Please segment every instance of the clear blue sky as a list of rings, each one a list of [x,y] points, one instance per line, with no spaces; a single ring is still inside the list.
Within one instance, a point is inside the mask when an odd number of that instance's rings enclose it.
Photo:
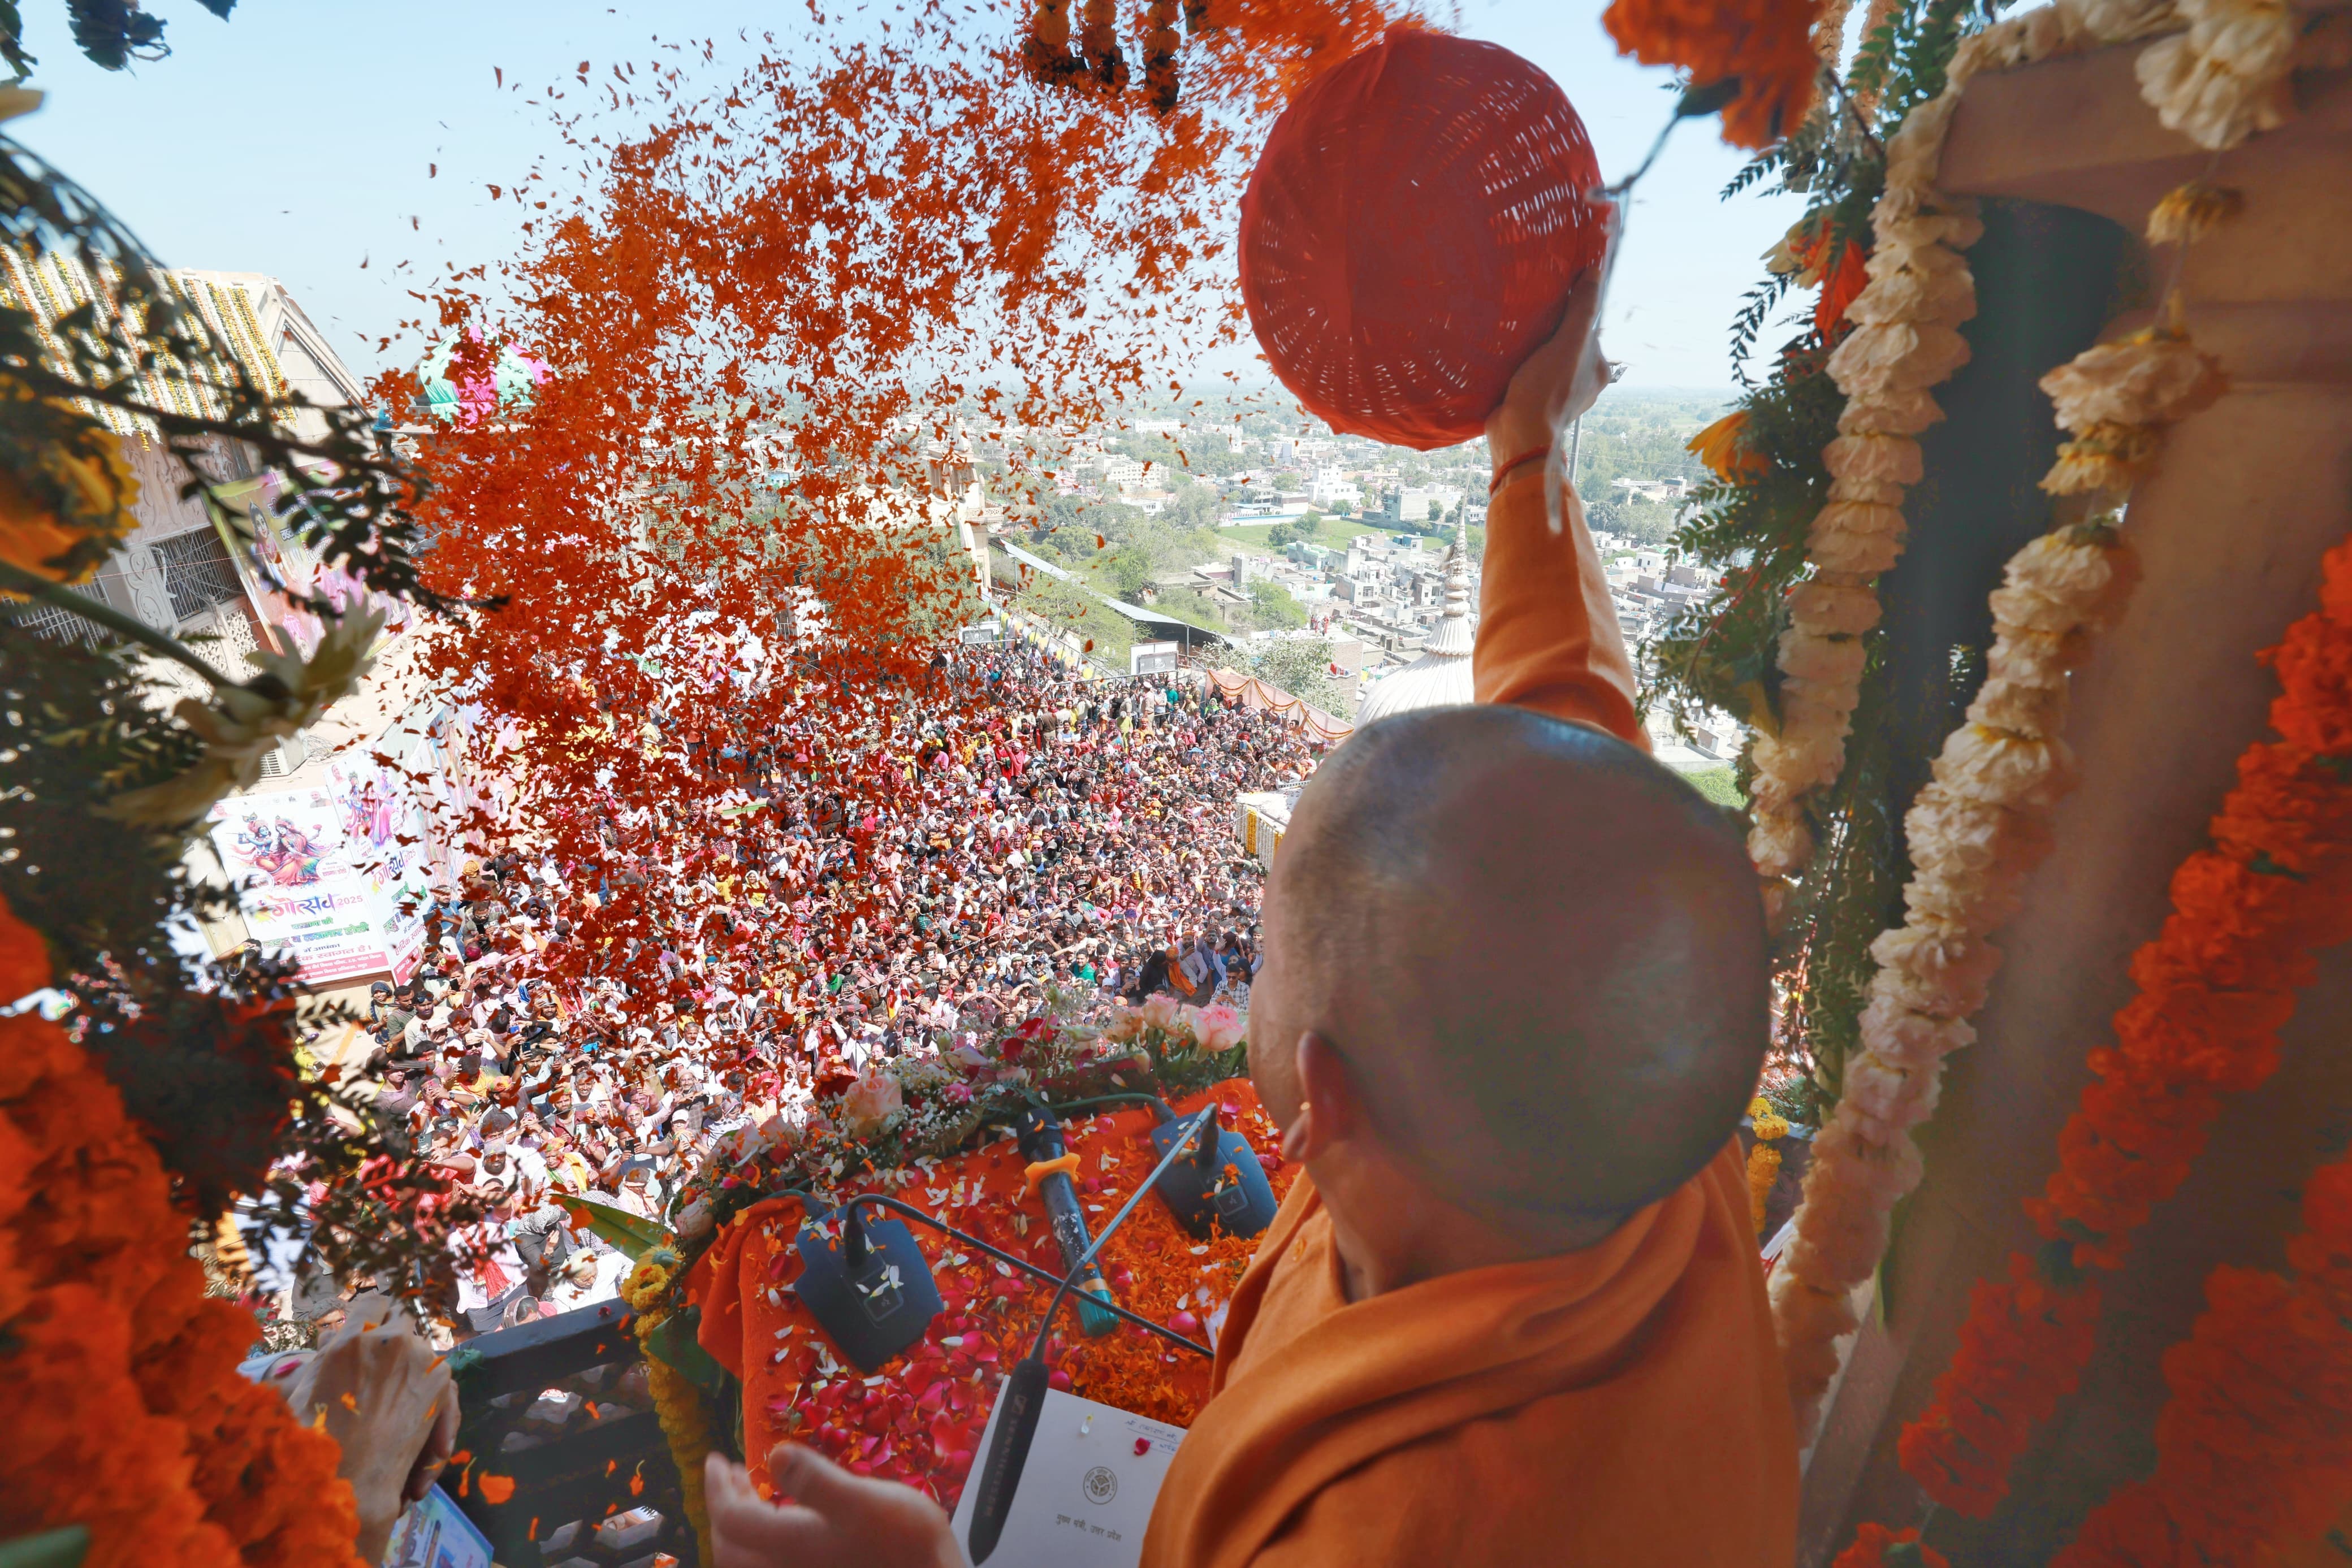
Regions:
[[[395,264],[494,261],[512,249],[514,204],[494,210],[484,189],[561,152],[544,111],[525,100],[579,63],[650,59],[656,39],[717,38],[722,58],[755,53],[734,35],[775,25],[791,1],[686,0],[614,6],[541,0],[241,0],[231,22],[217,21],[191,0],[149,0],[168,24],[173,57],[114,75],[93,68],[70,46],[63,0],[20,0],[47,106],[9,130],[105,200],[165,260],[174,265],[266,272],[280,277],[362,375],[379,368],[373,342],[414,308]],[[1727,388],[1727,321],[1760,271],[1759,256],[1796,215],[1791,197],[1716,199],[1741,160],[1699,122],[1685,125],[1638,193],[1603,330],[1607,351],[1629,365],[1629,388]],[[1554,74],[1584,117],[1611,179],[1636,163],[1671,107],[1664,73],[1617,58],[1600,26],[1601,0],[1462,0],[1463,31],[1515,48]],[[357,200],[329,194],[340,182]]]

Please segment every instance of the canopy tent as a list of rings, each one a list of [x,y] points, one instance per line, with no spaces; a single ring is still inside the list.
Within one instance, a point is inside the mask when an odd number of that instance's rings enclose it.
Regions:
[[[1336,743],[1352,733],[1354,726],[1337,719],[1260,679],[1219,667],[1209,672],[1211,685],[1220,696],[1237,696],[1242,705],[1253,710],[1269,712],[1306,728],[1313,736],[1328,743]]]

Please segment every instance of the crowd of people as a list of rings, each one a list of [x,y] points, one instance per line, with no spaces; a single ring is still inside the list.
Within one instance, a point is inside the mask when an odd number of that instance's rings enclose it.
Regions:
[[[457,1338],[612,1296],[626,1266],[617,1254],[571,1236],[555,1197],[568,1192],[656,1219],[719,1137],[743,1125],[805,1114],[818,1082],[888,1058],[952,1050],[1045,1008],[1140,1001],[1160,990],[1193,1004],[1245,1003],[1255,965],[1261,869],[1233,837],[1234,794],[1297,785],[1314,768],[1318,748],[1276,718],[1223,705],[1206,685],[1175,677],[1085,679],[1037,648],[1011,644],[966,653],[929,710],[846,737],[833,731],[780,735],[706,853],[570,862],[511,848],[469,863],[427,910],[425,955],[405,984],[376,986],[367,1012],[381,1112],[406,1119],[420,1155],[480,1199],[489,1218],[461,1239]],[[575,928],[617,898],[634,899],[651,923],[631,966],[601,966],[575,945]],[[887,778],[871,799],[849,799],[796,767],[820,740],[829,750],[827,779]],[[606,843],[664,841],[624,831],[644,823],[617,814]],[[845,741],[866,755],[844,767]]]

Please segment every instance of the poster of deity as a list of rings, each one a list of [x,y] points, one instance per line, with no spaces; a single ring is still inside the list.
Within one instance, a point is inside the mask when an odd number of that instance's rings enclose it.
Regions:
[[[434,767],[430,747],[420,747],[388,766],[366,753],[341,758],[328,765],[329,789],[338,810],[345,851],[357,873],[366,880],[390,967],[397,982],[406,981],[421,956],[432,884],[441,877],[433,851],[437,837],[423,800],[429,797],[430,783],[411,779],[406,773]]]
[[[302,979],[316,984],[390,970],[380,902],[367,866],[366,839],[355,842],[346,829],[347,813],[331,782],[313,788],[252,794],[227,800],[213,809],[210,833],[213,845],[240,897],[249,933],[269,953],[291,953]]]

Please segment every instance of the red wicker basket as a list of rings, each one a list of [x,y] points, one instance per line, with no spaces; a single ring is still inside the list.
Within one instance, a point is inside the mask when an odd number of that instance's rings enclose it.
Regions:
[[[1597,162],[1580,120],[1555,81],[1529,62],[1501,47],[1421,30],[1399,29],[1306,87],[1275,124],[1243,200],[1238,257],[1243,295],[1259,341],[1285,386],[1335,429],[1423,450],[1476,438],[1519,363],[1557,329],[1571,284],[1603,254],[1604,210],[1585,198],[1601,183]]]

